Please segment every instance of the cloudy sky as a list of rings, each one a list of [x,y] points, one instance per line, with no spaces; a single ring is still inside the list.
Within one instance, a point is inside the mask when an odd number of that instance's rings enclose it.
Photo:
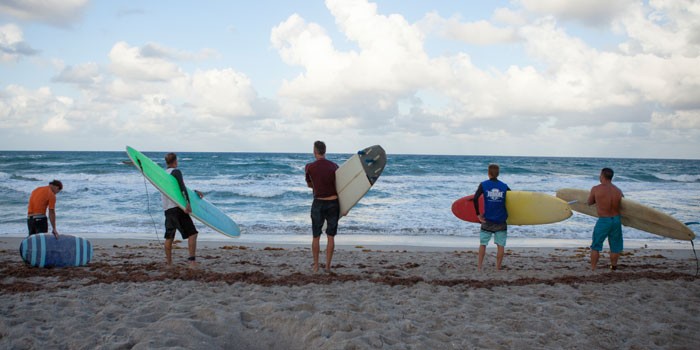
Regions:
[[[351,152],[372,144],[382,144],[389,153],[630,157],[700,159],[700,0],[596,0],[428,1],[406,0],[111,1],[65,0],[0,0],[0,150],[123,150],[126,144],[141,150],[208,151],[309,152],[315,139],[326,140],[330,152]]]

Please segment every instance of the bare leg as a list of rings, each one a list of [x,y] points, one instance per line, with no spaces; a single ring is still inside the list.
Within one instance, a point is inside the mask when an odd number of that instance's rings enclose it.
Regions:
[[[482,271],[483,260],[484,260],[486,250],[486,246],[484,245],[480,245],[479,249],[478,258],[478,271]]]
[[[194,235],[188,237],[188,247],[189,257],[191,258],[196,256],[197,235],[198,234],[194,234]],[[189,260],[190,265],[196,266],[195,265],[197,264],[195,260]]]
[[[172,265],[172,249],[173,239],[165,239],[164,247],[166,259],[166,264],[168,265]]]
[[[328,236],[327,234],[327,238],[326,257],[326,269],[325,267],[326,272],[330,272],[331,270],[331,264],[334,252],[334,236]]]
[[[591,270],[596,270],[597,264],[600,256],[600,252],[595,250],[591,250]]]
[[[501,270],[503,257],[504,257],[504,247],[500,245],[497,245],[497,249],[496,268],[497,270]]]
[[[611,265],[613,268],[616,268],[618,263],[618,258],[619,260],[620,253],[610,253],[610,257]]]
[[[318,237],[314,237],[312,243],[313,264],[313,273],[318,272],[319,266],[319,262],[320,242],[320,236]]]

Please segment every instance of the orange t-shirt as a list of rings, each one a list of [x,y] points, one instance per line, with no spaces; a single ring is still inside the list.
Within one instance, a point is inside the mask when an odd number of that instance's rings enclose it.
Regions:
[[[50,209],[55,209],[56,197],[52,190],[51,190],[50,186],[42,186],[44,187],[39,187],[32,191],[29,201],[28,210],[28,215],[37,214],[46,214],[47,207]]]

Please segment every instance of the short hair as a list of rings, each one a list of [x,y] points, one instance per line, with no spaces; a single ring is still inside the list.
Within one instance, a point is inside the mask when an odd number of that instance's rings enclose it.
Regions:
[[[59,190],[61,190],[63,189],[63,185],[61,181],[55,179],[49,183],[49,185],[53,185],[59,188]]]
[[[497,178],[499,175],[500,169],[498,164],[492,163],[488,165],[488,172],[489,178]]]
[[[614,171],[610,168],[606,168],[608,167],[601,169],[601,175],[608,180],[612,180],[614,175]]]
[[[324,142],[322,141],[315,141],[314,143],[314,147],[319,155],[325,155],[326,151],[326,146]]]
[[[176,154],[171,152],[171,153],[166,154],[165,158],[164,158],[167,165],[169,165],[173,163],[173,162],[177,160],[177,156]]]

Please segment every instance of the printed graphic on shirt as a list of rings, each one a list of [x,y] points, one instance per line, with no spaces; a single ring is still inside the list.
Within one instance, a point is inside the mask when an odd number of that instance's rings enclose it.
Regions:
[[[504,192],[499,190],[498,188],[495,188],[491,190],[486,192],[486,195],[490,201],[502,201],[504,197]]]

